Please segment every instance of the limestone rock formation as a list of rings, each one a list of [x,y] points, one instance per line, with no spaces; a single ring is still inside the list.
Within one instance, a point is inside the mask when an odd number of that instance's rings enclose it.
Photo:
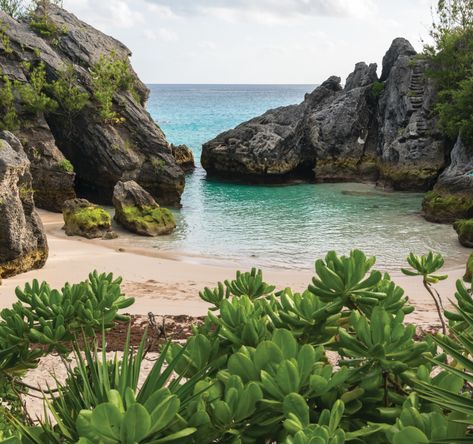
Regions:
[[[169,234],[176,228],[176,224],[173,215],[168,209],[160,207],[151,195],[147,192],[134,181],[129,181],[125,182],[118,182],[115,187],[113,197],[113,202],[115,209],[115,220],[128,230],[134,233],[146,236],[155,236]]]
[[[33,184],[35,205],[46,210],[57,212],[61,212],[65,201],[76,197],[74,186],[75,175],[73,166],[65,157],[57,147],[54,139],[51,133],[49,126],[43,117],[40,117],[31,122],[25,122],[22,127],[16,134],[21,141],[31,163],[30,168],[33,180]]]
[[[54,82],[70,69],[81,91],[88,94],[89,100],[82,109],[66,115],[60,106],[55,112],[32,115],[25,126],[24,105],[16,93],[16,108],[20,110],[22,127],[20,131],[27,138],[34,136],[27,151],[33,166],[33,172],[38,189],[38,202],[43,206],[52,209],[64,198],[71,197],[71,174],[61,174],[56,167],[65,163],[54,147],[54,143],[74,168],[76,188],[81,194],[93,196],[95,200],[111,203],[113,188],[117,181],[132,179],[137,181],[161,203],[178,205],[184,186],[184,173],[175,160],[170,146],[161,130],[154,122],[144,106],[148,96],[148,89],[138,78],[129,63],[130,51],[123,44],[88,25],[66,11],[51,4],[46,12],[40,8],[37,12],[44,18],[53,36],[39,33],[27,22],[18,22],[0,11],[4,39],[0,43],[0,49],[7,43],[9,47],[0,52],[0,68],[7,79],[25,84],[30,80],[33,67],[44,64],[48,83]],[[127,72],[126,80],[114,91],[111,110],[118,118],[105,119],[99,114],[100,106],[91,72],[111,59],[120,62]],[[64,195],[54,195],[58,184],[63,184]],[[43,93],[52,96],[50,89],[44,88]],[[43,173],[39,175],[37,167],[42,169]]]
[[[391,188],[405,190],[426,190],[432,186],[445,164],[446,149],[437,131],[431,113],[435,92],[430,81],[425,77],[426,63],[417,58],[415,51],[406,39],[396,39],[384,58],[381,80],[377,79],[376,64],[357,63],[353,73],[349,75],[343,89],[339,77],[331,77],[306,97],[301,104],[272,110],[216,137],[203,145],[202,164],[208,174],[242,178],[258,176],[264,180],[278,177],[282,180],[295,175],[318,181],[372,181]]]
[[[456,221],[453,226],[458,235],[459,241],[462,245],[469,248],[473,248],[473,219],[462,219]]]
[[[186,172],[192,172],[195,168],[195,163],[194,156],[192,150],[188,146],[184,145],[175,145],[171,144],[172,153],[174,157],[177,164]]]
[[[65,202],[63,208],[64,227],[65,231],[68,236],[81,236],[89,239],[100,238],[109,239],[115,237],[110,235],[112,231],[111,220],[110,214],[100,207],[92,203],[85,199],[72,199]]]
[[[461,219],[473,218],[473,146],[468,146],[462,142],[461,137],[459,137],[450,155],[450,164],[440,176],[432,192],[427,193],[424,200],[423,205],[424,214],[427,219],[434,222],[449,223]]]
[[[397,190],[416,190],[425,191],[432,187],[445,164],[445,148],[435,120],[432,116],[435,94],[432,82],[424,75],[427,68],[425,61],[416,58],[414,49],[406,39],[396,39],[384,59],[383,64],[383,73],[386,77],[385,87],[379,101],[378,124],[378,142],[380,182]]]
[[[35,209],[33,197],[32,178],[29,170],[30,164],[20,142],[13,134],[1,131],[0,136],[0,267],[0,279],[43,267],[48,257],[48,248],[46,236],[40,219]]]

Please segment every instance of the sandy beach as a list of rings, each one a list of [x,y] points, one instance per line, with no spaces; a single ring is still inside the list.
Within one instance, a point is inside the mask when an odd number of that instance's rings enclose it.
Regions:
[[[49,260],[44,268],[4,280],[0,288],[0,308],[9,307],[15,300],[15,288],[35,279],[46,281],[54,288],[59,288],[66,282],[74,283],[85,279],[90,271],[111,272],[124,278],[123,289],[125,293],[136,298],[135,304],[128,309],[131,314],[146,314],[150,312],[159,315],[177,315],[184,314],[194,316],[206,315],[208,305],[199,298],[199,291],[207,286],[213,288],[217,282],[232,278],[237,268],[244,269],[248,267],[237,267],[224,262],[211,264],[206,259],[193,256],[186,256],[153,250],[135,250],[118,239],[109,241],[101,240],[87,240],[82,238],[66,236],[62,229],[62,215],[43,211],[39,211],[48,235],[50,253]],[[411,321],[423,326],[437,325],[435,309],[430,297],[424,290],[419,279],[406,277],[397,271],[391,273],[398,285],[404,288],[416,310],[410,317]],[[278,289],[290,287],[297,291],[305,290],[312,277],[312,272],[308,271],[273,269],[264,269],[265,281],[275,284]],[[437,288],[448,306],[448,299],[453,299],[456,280],[462,277],[464,270],[464,264],[449,264],[444,271],[449,274],[449,279],[438,284]]]

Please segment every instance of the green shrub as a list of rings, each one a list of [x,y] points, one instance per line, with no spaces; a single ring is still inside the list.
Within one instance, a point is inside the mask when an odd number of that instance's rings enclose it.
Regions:
[[[59,167],[64,171],[68,173],[72,173],[74,172],[74,168],[72,164],[68,159],[64,159],[59,163]]]
[[[20,125],[18,114],[15,107],[15,99],[13,91],[12,84],[10,80],[7,76],[3,76],[3,85],[0,89],[0,108],[2,112],[3,117],[0,117],[0,129],[3,130],[14,131],[18,129]]]
[[[473,302],[470,290],[461,282],[457,283],[457,309],[449,315],[451,335],[419,338],[414,324],[405,324],[405,314],[412,311],[402,291],[389,277],[373,269],[374,259],[354,250],[347,256],[339,256],[332,252],[316,263],[315,276],[309,290],[300,295],[288,289],[279,291],[264,281],[261,271],[237,273],[236,278],[201,292],[201,297],[212,306],[202,325],[196,328],[185,343],[166,343],[143,385],[138,382],[146,352],[146,333],[137,349],[130,347],[130,329],[121,358],[107,359],[105,335],[100,350],[97,342],[73,347],[78,369],[67,367],[67,380],[58,384],[56,395],[44,394],[49,412],[54,419],[32,427],[8,412],[7,416],[19,435],[8,443],[40,444],[45,442],[86,444],[102,442],[113,443],[232,443],[341,444],[348,442],[371,444],[401,444],[419,442],[471,442],[472,394],[465,382],[473,383],[473,347],[470,340],[473,327]],[[114,278],[94,275],[90,281],[92,292],[83,294],[78,289],[54,293],[37,283],[18,294],[20,318],[12,311],[3,316],[11,331],[0,325],[0,350],[0,358],[14,356],[13,363],[24,362],[35,364],[39,356],[49,351],[68,352],[60,346],[64,337],[56,329],[84,328],[89,334],[100,325],[99,319],[107,318],[109,328],[117,318],[115,309],[110,315],[101,311],[105,302],[122,309],[130,302],[121,298]],[[409,274],[421,275],[429,284],[443,277],[436,274],[444,263],[440,255],[409,256]],[[15,339],[19,325],[47,349],[37,350]],[[95,308],[90,315],[81,314],[91,303]],[[31,314],[22,318],[24,307],[32,306]],[[70,319],[63,311],[73,306]],[[10,368],[4,361],[0,360],[0,368]],[[83,295],[77,300],[64,295]]]
[[[4,25],[2,21],[0,21],[0,40],[2,44],[3,48],[3,50],[7,55],[13,53],[13,49],[12,49],[10,40],[6,32],[8,28]]]
[[[73,65],[69,65],[65,70],[59,73],[59,78],[51,83],[49,87],[51,94],[57,102],[59,107],[58,111],[65,117],[71,120],[86,106],[89,100],[89,94],[79,86],[77,76]]]
[[[93,94],[99,106],[99,115],[101,120],[107,123],[119,123],[123,122],[123,118],[114,110],[113,101],[115,94],[119,91],[134,91],[134,79],[130,71],[129,61],[121,59],[114,52],[107,56],[102,55],[99,60],[92,69],[92,84]]]
[[[34,115],[42,113],[55,111],[58,106],[57,102],[49,97],[45,94],[48,84],[47,85],[45,66],[43,61],[31,69],[28,82],[24,83],[17,81],[15,83],[15,87],[18,91],[22,102],[22,105],[26,111]]]
[[[383,92],[385,88],[385,84],[383,82],[377,81],[373,83],[371,89],[371,94],[373,98],[378,99],[381,95]]]

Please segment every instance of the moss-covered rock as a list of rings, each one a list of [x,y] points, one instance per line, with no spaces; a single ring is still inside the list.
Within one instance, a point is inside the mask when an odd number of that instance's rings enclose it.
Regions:
[[[154,207],[140,207],[134,206],[132,207],[125,207],[118,221],[126,228],[140,235],[155,236],[169,234],[176,228],[176,223],[172,213],[168,208]]]
[[[454,228],[458,235],[459,240],[462,245],[466,247],[473,248],[473,219],[464,219],[454,222]]]
[[[426,219],[432,222],[443,223],[451,223],[460,219],[464,219],[473,217],[473,200],[466,196],[449,194],[442,194],[436,191],[427,192],[422,205],[424,213]]]
[[[113,201],[115,208],[115,220],[128,230],[137,234],[148,236],[155,236],[169,234],[175,229],[176,223],[173,215],[170,210],[160,207],[149,193],[147,192],[134,181],[118,182],[115,187],[113,197]]]
[[[63,214],[66,234],[70,236],[82,236],[90,239],[95,238],[104,238],[111,230],[111,217],[109,213],[102,208],[96,205],[91,203],[85,199],[72,199],[65,202],[63,209]]]
[[[466,270],[465,274],[463,278],[465,282],[470,282],[471,284],[473,277],[473,253],[472,253],[469,258],[466,265]]]

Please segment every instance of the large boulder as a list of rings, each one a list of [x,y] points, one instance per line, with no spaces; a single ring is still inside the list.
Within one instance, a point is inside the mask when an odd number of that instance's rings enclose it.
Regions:
[[[176,223],[173,215],[168,209],[160,207],[151,195],[147,192],[134,181],[128,181],[126,182],[118,182],[114,188],[113,201],[115,209],[115,220],[128,230],[139,235],[150,236],[155,236],[169,234],[176,228]]]
[[[44,62],[47,81],[52,82],[60,78],[66,70],[72,70],[72,75],[80,89],[90,97],[84,107],[67,116],[60,112],[47,113],[45,117],[57,147],[73,166],[76,176],[76,187],[82,195],[93,196],[96,201],[110,203],[115,183],[120,180],[135,179],[161,203],[178,205],[184,188],[184,171],[177,165],[170,146],[163,133],[146,110],[145,105],[149,91],[139,79],[129,63],[130,50],[116,40],[102,33],[61,8],[50,4],[46,15],[47,25],[53,32],[53,36],[37,33],[27,21],[19,22],[0,11],[4,40],[8,41],[9,51],[0,51],[0,67],[4,75],[12,81],[27,83],[31,76],[30,68]],[[93,70],[111,61],[118,61],[126,72],[126,79],[114,92],[111,110],[118,118],[106,119],[100,115],[99,90],[93,79]],[[70,177],[46,173],[37,179],[41,189],[39,202],[45,206],[55,206],[62,196],[50,199],[43,197],[55,193],[57,183],[65,183]],[[33,164],[45,164],[45,171],[56,171],[56,165],[62,162],[48,147],[44,159],[36,161],[33,156],[42,150],[28,150]],[[37,14],[44,15],[44,11],[39,7]],[[16,107],[21,109],[22,103],[19,99]],[[52,94],[47,87],[43,92]]]
[[[463,143],[459,136],[450,155],[450,164],[440,176],[433,190],[425,195],[423,204],[423,208],[426,219],[430,221],[442,223],[452,223],[459,219],[466,219],[473,218],[473,145],[468,145]]]
[[[112,237],[112,233],[111,216],[107,211],[85,199],[72,199],[65,202],[63,208],[64,227],[65,231],[68,236],[80,236],[90,239],[101,238],[108,239]]]
[[[29,169],[30,163],[18,139],[10,133],[1,131],[0,136],[0,279],[43,267],[48,257],[48,248],[46,236],[40,219],[35,209],[33,194],[32,179]]]
[[[464,246],[469,248],[473,248],[473,219],[462,219],[456,221],[453,226],[458,235],[459,242]]]

